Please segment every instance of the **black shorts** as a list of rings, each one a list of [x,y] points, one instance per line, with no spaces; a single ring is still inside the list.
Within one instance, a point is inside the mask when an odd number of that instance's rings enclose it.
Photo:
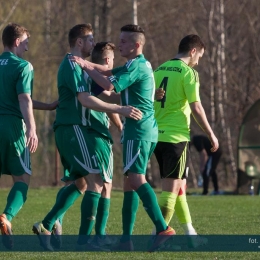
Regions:
[[[165,178],[184,179],[188,177],[189,166],[190,152],[190,143],[188,142],[182,142],[175,144],[176,143],[158,142],[154,151],[156,158],[158,162],[160,171],[160,175],[162,179]]]

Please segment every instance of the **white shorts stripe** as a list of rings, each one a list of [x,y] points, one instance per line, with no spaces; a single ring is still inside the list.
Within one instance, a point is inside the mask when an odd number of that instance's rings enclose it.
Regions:
[[[19,159],[22,166],[26,173],[28,173],[30,176],[32,173],[31,171],[26,164],[28,163],[26,162],[24,162],[21,157],[20,155],[19,158]],[[25,150],[25,154],[28,153],[28,149],[26,146]]]
[[[83,136],[81,132],[81,129],[76,125],[77,126],[73,126],[77,137],[83,157],[84,162],[88,167],[92,168],[91,159],[89,155],[87,147]]]

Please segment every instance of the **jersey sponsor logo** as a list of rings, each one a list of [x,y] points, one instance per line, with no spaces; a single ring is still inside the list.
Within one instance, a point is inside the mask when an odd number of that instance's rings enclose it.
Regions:
[[[0,59],[0,65],[7,65],[8,63],[8,59]]]
[[[163,71],[172,71],[181,73],[182,71],[182,69],[177,67],[170,67],[162,66],[164,67],[160,67],[155,70],[155,72],[162,70]]]
[[[158,130],[159,134],[163,134],[165,131],[163,130]]]
[[[146,61],[146,63],[147,67],[152,69],[151,63],[148,61]]]

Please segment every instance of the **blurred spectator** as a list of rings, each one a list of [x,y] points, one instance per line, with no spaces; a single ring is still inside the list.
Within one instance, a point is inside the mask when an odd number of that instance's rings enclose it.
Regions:
[[[211,176],[214,188],[213,194],[217,195],[219,193],[218,180],[216,170],[218,164],[222,153],[221,148],[220,148],[215,152],[211,152],[211,148],[212,146],[207,136],[203,135],[195,135],[192,137],[192,141],[191,143],[196,149],[200,154],[200,174],[202,175],[203,179],[203,190],[202,194],[207,195],[208,193],[209,179]]]

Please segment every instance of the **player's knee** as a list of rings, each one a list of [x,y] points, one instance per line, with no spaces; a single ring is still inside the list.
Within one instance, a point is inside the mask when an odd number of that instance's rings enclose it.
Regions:
[[[78,190],[82,193],[84,193],[87,189],[87,185],[86,181],[83,177],[78,179],[74,182]]]
[[[85,177],[87,184],[87,190],[90,191],[101,193],[103,188],[103,184],[104,184],[102,179],[100,175],[94,174],[89,174]]]
[[[112,187],[112,183],[104,183],[103,188],[101,194],[102,197],[105,198],[110,198]]]
[[[12,175],[13,181],[14,183],[19,182],[25,183],[25,184],[29,186],[30,182],[30,175],[26,173],[23,174],[19,176]]]
[[[133,190],[137,190],[139,187],[147,182],[145,178],[145,175],[141,174],[131,173],[132,172],[128,173],[128,177],[129,183],[131,187]]]

